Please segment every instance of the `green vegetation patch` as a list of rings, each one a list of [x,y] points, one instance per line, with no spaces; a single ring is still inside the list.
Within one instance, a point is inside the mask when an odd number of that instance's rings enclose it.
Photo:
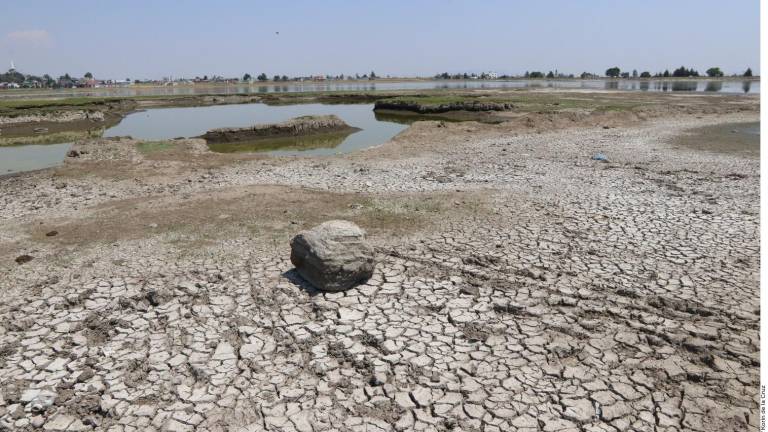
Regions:
[[[103,105],[110,99],[102,98],[76,97],[78,98],[50,99],[32,100],[24,99],[0,100],[0,109],[27,109],[51,107],[71,107],[89,105]]]
[[[314,134],[305,136],[295,136],[272,138],[261,138],[248,141],[213,143],[208,143],[208,146],[211,151],[218,153],[251,153],[275,151],[279,150],[288,151],[302,151],[314,149],[327,149],[334,148],[341,144],[353,131],[338,132]]]
[[[170,150],[174,148],[176,144],[171,141],[144,141],[136,144],[138,151],[144,154],[151,154]]]
[[[555,112],[582,109],[592,111],[620,111],[631,110],[644,104],[643,100],[630,99],[623,96],[617,97],[588,95],[590,96],[530,92],[513,91],[506,94],[489,96],[473,94],[455,95],[419,95],[390,97],[380,101],[380,105],[385,106],[391,104],[405,104],[423,107],[433,107],[453,105],[470,105],[476,103],[501,104],[509,104],[513,106],[512,110],[518,112]]]
[[[0,117],[16,117],[28,115],[41,115],[75,110],[96,111],[106,111],[111,104],[118,104],[124,99],[118,98],[100,98],[79,97],[75,98],[31,100],[22,99],[8,100],[0,100]]]
[[[73,142],[79,140],[91,138],[98,138],[103,134],[104,128],[82,131],[65,131],[39,135],[16,136],[6,137],[0,136],[0,146],[11,146],[36,144],[55,144],[69,142]]]

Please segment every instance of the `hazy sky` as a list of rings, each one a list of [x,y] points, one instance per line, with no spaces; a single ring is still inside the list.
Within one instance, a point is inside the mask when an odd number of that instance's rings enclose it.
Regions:
[[[718,65],[727,73],[741,72],[748,67],[759,73],[759,0],[633,0],[465,1],[451,0],[429,1],[238,1],[158,1],[41,0],[4,2],[0,16],[0,71],[14,60],[18,69],[24,73],[60,75],[66,72],[79,76],[90,70],[97,78],[149,78],[207,75],[241,76],[244,72],[288,75],[376,73],[380,75],[433,75],[439,72],[476,72],[521,73],[527,70],[555,70],[567,73],[601,72],[615,64],[624,70],[655,71],[686,65],[702,71]]]

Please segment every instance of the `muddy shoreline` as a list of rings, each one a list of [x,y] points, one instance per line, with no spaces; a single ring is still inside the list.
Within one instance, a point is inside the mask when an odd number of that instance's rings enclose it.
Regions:
[[[59,100],[19,101],[0,101],[0,118],[8,119],[24,117],[36,120],[0,126],[0,145],[61,141],[57,134],[70,134],[75,138],[84,137],[115,125],[127,115],[144,109],[258,103],[277,105],[312,103],[334,104],[373,103],[400,98],[416,101],[447,98],[453,102],[436,111],[431,105],[412,104],[419,113],[405,110],[399,104],[397,111],[382,105],[376,111],[404,122],[411,122],[417,119],[459,121],[474,120],[491,123],[506,121],[521,115],[550,113],[554,114],[615,112],[637,112],[645,116],[662,115],[680,111],[682,107],[695,109],[699,106],[706,106],[709,113],[713,108],[706,98],[717,98],[725,104],[725,109],[717,109],[726,112],[755,100],[754,96],[640,94],[621,92],[610,94],[595,93],[591,95],[574,92],[535,92],[515,90],[435,90],[431,91],[361,92],[320,92],[255,95],[212,95],[117,98],[74,98]],[[46,116],[57,115],[66,116],[73,112],[96,112],[103,120],[77,119],[70,121],[45,121]],[[476,102],[491,99],[486,105],[502,107],[504,111],[480,110],[484,104]],[[36,133],[35,129],[44,129],[45,133]],[[407,117],[419,115],[413,120]]]
[[[476,112],[503,111],[509,111],[514,108],[514,104],[510,103],[478,100],[463,100],[429,103],[423,103],[416,99],[407,100],[387,99],[375,101],[374,110],[399,111],[403,111],[414,112],[420,114],[442,114],[459,111]]]

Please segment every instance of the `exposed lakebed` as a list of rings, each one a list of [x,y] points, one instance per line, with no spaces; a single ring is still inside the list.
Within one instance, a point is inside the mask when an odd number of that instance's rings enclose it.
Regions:
[[[311,115],[335,115],[354,128],[361,129],[350,133],[334,133],[258,140],[257,142],[218,143],[209,145],[212,151],[225,153],[240,152],[260,152],[276,156],[307,155],[327,155],[351,152],[383,143],[406,128],[406,124],[383,120],[375,115],[372,104],[310,104],[274,106],[257,103],[247,104],[177,108],[158,108],[129,114],[120,123],[104,132],[103,137],[130,136],[137,139],[157,141],[183,137],[198,137],[212,129],[245,127],[257,124],[267,124],[283,122],[295,117]],[[71,144],[30,145],[0,147],[0,174],[40,169],[54,166],[63,159]]]

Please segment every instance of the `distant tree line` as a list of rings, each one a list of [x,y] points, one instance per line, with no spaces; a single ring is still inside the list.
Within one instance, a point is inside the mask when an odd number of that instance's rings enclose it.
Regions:
[[[101,85],[109,85],[119,82],[111,80],[94,80],[94,75],[90,72],[86,72],[82,78],[76,78],[67,73],[55,78],[47,74],[40,76],[25,74],[15,70],[10,70],[4,73],[0,73],[0,88],[16,87],[49,88]],[[617,78],[637,78],[700,77],[699,72],[695,69],[682,66],[673,70],[653,73],[649,71],[622,71],[617,65],[606,70],[604,75],[587,72],[583,72],[578,76],[582,79],[592,79],[604,77]],[[458,80],[483,79],[503,79],[518,78],[541,79],[576,78],[573,74],[567,74],[560,73],[556,70],[542,71],[527,71],[522,75],[498,75],[494,73],[453,73],[444,72],[435,75],[433,79],[454,79]],[[286,75],[273,75],[272,81],[277,82],[312,80],[374,80],[380,77],[372,70],[369,74],[304,76],[290,78]],[[255,77],[246,72],[241,79],[235,78],[226,78],[215,75],[211,77],[207,75],[196,77],[192,80],[176,79],[175,81],[198,82],[251,82],[256,81],[263,82],[270,81],[269,77],[265,73],[261,73]],[[704,73],[709,77],[724,77],[725,73],[718,67],[710,67]],[[743,73],[730,75],[734,76],[753,77],[753,71],[748,67]],[[135,83],[158,83],[159,80],[147,80],[143,81],[135,80]],[[164,78],[162,82],[173,81],[171,78]],[[127,77],[122,83],[130,81]]]
[[[578,76],[582,79],[593,79],[605,77],[614,78],[650,78],[687,77],[700,77],[699,72],[695,69],[682,66],[672,71],[666,70],[662,72],[651,73],[650,71],[644,71],[640,72],[636,69],[629,71],[622,71],[617,65],[606,70],[604,75],[584,71]],[[517,78],[538,79],[574,78],[573,74],[565,74],[550,70],[546,73],[542,71],[526,71],[522,76],[516,75],[501,75],[496,78],[503,79]],[[435,74],[434,79],[452,79],[456,80],[481,79],[489,79],[488,75],[484,73],[479,75],[475,74],[461,73],[451,74],[447,72]],[[706,74],[709,77],[724,77],[725,75],[718,66],[707,69]],[[747,70],[742,74],[731,76],[738,76],[749,77],[753,76],[751,68],[747,68]]]
[[[286,75],[274,75],[271,80],[274,82],[301,81],[322,79],[327,80],[358,80],[362,79],[369,80],[373,80],[379,78],[373,70],[368,74],[355,74],[355,76],[342,74],[338,75],[323,75],[311,76],[289,77]],[[255,77],[255,80],[261,82],[265,82],[270,80],[266,73],[262,73]],[[254,77],[249,73],[245,73],[240,80],[243,82],[250,82],[254,81]],[[205,76],[201,81],[206,81],[209,79]],[[202,79],[196,78],[198,81]]]
[[[59,82],[46,73],[42,76],[26,75],[17,71],[10,71],[0,74],[0,83],[12,83],[22,87],[58,87]],[[65,75],[69,78],[69,74]]]
[[[545,73],[541,71],[526,71],[523,77],[526,78],[536,79],[543,78],[551,79],[558,78],[575,78],[574,74],[567,74],[560,73],[556,70],[554,71],[550,71],[545,74]]]
[[[679,68],[675,69],[670,73],[669,69],[662,72],[658,72],[652,75],[649,71],[644,71],[639,74],[639,78],[664,77],[698,77],[700,76],[699,72],[692,68],[687,68],[684,66],[680,66]],[[615,78],[621,77],[624,78],[629,78],[629,72],[621,72],[620,68],[616,67],[613,67],[606,70],[605,76]],[[724,77],[725,75],[719,67],[712,67],[706,70],[707,77]],[[751,68],[749,68],[740,76],[747,77],[751,77],[752,73]],[[632,75],[633,79],[638,77],[637,70],[633,70]]]
[[[72,77],[70,74],[66,73],[56,78],[54,78],[48,74],[40,76],[29,74],[24,74],[15,70],[10,70],[4,73],[0,73],[0,87],[6,87],[10,85],[27,88],[57,88],[64,87],[83,86],[90,83],[94,78],[92,73],[88,72],[81,78]],[[108,82],[112,82],[110,79]]]

